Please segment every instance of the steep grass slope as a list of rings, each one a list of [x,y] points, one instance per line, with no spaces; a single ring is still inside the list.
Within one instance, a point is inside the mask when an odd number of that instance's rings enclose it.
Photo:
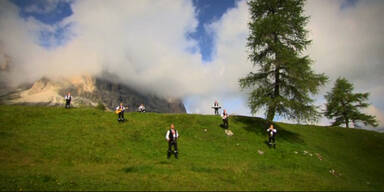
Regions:
[[[229,121],[230,128],[235,134],[228,137],[220,126],[221,120],[219,116],[182,114],[130,113],[126,114],[127,123],[117,123],[115,114],[90,108],[67,109],[52,107],[0,106],[0,190],[188,190],[384,190],[384,134],[361,130],[285,124],[278,123],[277,149],[269,149],[266,143],[264,119],[234,116]],[[163,136],[173,122],[180,135],[179,144],[179,160],[166,158],[167,144]]]

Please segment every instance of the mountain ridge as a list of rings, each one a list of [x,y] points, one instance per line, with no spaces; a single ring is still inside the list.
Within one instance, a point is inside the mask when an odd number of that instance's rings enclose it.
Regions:
[[[113,110],[121,102],[128,107],[127,111],[135,111],[140,104],[144,104],[147,110],[148,111],[166,113],[186,113],[186,110],[181,100],[177,98],[164,98],[151,94],[146,94],[138,91],[118,81],[110,80],[104,76],[99,76],[81,75],[68,78],[51,79],[44,77],[30,84],[11,89],[9,88],[0,95],[0,103],[5,104],[45,105],[53,106],[56,105],[64,105],[64,95],[69,91],[73,97],[72,105],[76,107],[81,105],[92,106],[97,106],[98,104],[102,104],[109,110]]]

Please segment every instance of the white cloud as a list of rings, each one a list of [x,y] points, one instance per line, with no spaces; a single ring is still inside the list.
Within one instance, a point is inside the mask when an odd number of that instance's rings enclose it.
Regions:
[[[245,47],[247,32],[247,21],[248,13],[245,1],[238,2],[238,7],[230,10],[223,17],[212,25],[212,29],[216,35],[216,53],[214,61],[203,64],[200,53],[192,53],[188,51],[192,48],[198,49],[197,42],[186,37],[187,33],[193,32],[197,26],[196,13],[191,1],[172,1],[168,0],[160,1],[112,1],[108,3],[101,1],[93,0],[91,1],[77,1],[72,4],[73,15],[54,26],[46,25],[32,18],[25,20],[18,17],[18,8],[7,2],[2,2],[4,6],[9,8],[0,19],[2,29],[9,30],[0,34],[0,40],[8,53],[14,60],[14,71],[15,82],[30,81],[45,76],[52,77],[74,75],[85,73],[96,74],[103,70],[107,70],[119,76],[125,83],[145,91],[151,91],[160,95],[186,98],[198,95],[203,98],[223,97],[230,94],[232,98],[245,95],[239,92],[238,79],[247,73],[251,68],[246,58]],[[39,46],[37,32],[42,31],[52,31],[71,23],[70,41],[63,45],[48,50]],[[208,111],[199,109],[204,101],[196,100],[200,105],[191,111]],[[14,33],[12,37],[6,34]],[[24,76],[18,76],[21,72]]]
[[[241,114],[242,115],[249,115],[250,111],[247,106],[247,97],[246,93],[241,91],[239,85],[238,80],[246,75],[252,70],[252,66],[248,59],[247,53],[246,42],[248,34],[248,24],[249,20],[248,7],[246,1],[238,1],[235,8],[230,9],[218,20],[204,27],[214,36],[214,45],[212,61],[205,64],[206,67],[212,77],[213,84],[208,92],[198,96],[194,95],[189,98],[188,103],[192,113],[202,113],[211,114],[213,110],[211,108],[215,99],[217,99],[229,113]]]
[[[313,42],[308,52],[314,61],[314,69],[318,72],[325,72],[330,78],[329,82],[319,95],[317,100],[334,86],[334,82],[339,76],[347,78],[350,82],[354,84],[355,92],[371,92],[369,100],[373,107],[378,107],[383,112],[384,106],[381,99],[384,95],[383,88],[381,83],[384,82],[384,62],[384,35],[384,27],[381,18],[384,18],[384,12],[382,12],[384,5],[383,1],[359,1],[353,6],[341,9],[342,1],[333,1],[329,0],[317,1],[313,0],[306,3],[306,14],[310,16],[310,21],[307,28],[310,30],[310,38]]]
[[[372,105],[369,106],[369,107],[364,110],[364,112],[370,115],[372,115],[376,116],[377,121],[382,125],[383,125],[384,121],[384,115],[383,111],[379,109]]]

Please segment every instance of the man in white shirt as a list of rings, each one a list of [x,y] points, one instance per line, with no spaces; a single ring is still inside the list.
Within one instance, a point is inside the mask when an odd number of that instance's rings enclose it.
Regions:
[[[212,107],[214,110],[215,115],[219,115],[219,109],[222,107],[220,107],[218,102],[217,99],[214,103],[213,107]]]
[[[145,108],[144,104],[141,104],[138,109],[139,112],[145,112]]]
[[[66,102],[65,107],[66,108],[70,108],[70,105],[72,97],[69,91],[66,96],[65,94],[65,98],[64,96]]]
[[[275,143],[275,135],[277,132],[277,131],[274,127],[272,123],[268,129],[267,130],[267,134],[268,132],[269,139],[268,144],[269,142],[269,147],[273,146],[275,149],[276,144]]]
[[[124,108],[123,103],[120,103],[120,105],[116,107],[116,111],[115,111],[118,115],[118,122],[120,122],[124,121],[124,116],[125,106]]]
[[[179,135],[176,129],[175,131],[174,124],[171,124],[171,129],[167,131],[166,135],[165,137],[168,143],[168,151],[167,158],[170,158],[172,151],[171,149],[173,144],[174,147],[174,152],[176,160],[178,157],[177,144],[177,140],[179,136]]]

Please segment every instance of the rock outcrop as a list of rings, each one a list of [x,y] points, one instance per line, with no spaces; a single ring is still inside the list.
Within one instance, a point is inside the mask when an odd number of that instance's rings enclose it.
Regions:
[[[1,103],[6,104],[17,104],[40,105],[64,105],[64,95],[69,91],[73,97],[72,105],[79,106],[83,105],[88,106],[95,106],[101,103],[109,110],[113,110],[121,101],[126,106],[128,106],[128,111],[136,111],[140,104],[144,104],[147,111],[153,112],[170,113],[185,113],[186,111],[184,106],[180,99],[170,98],[161,98],[157,96],[148,94],[144,94],[126,85],[112,81],[102,77],[93,77],[88,75],[84,75],[67,79],[53,80],[47,78],[43,78],[27,86],[20,87],[4,95],[0,96]]]

